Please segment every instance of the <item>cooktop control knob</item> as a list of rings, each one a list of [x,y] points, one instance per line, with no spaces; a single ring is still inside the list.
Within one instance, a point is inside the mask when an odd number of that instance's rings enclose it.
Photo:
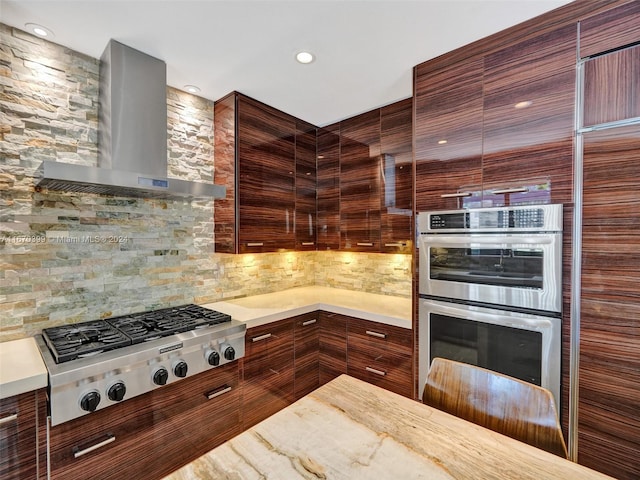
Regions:
[[[100,393],[96,391],[92,391],[87,393],[81,398],[80,403],[81,408],[86,411],[91,412],[95,411],[97,408],[101,398]]]
[[[162,367],[160,368],[154,372],[153,377],[153,383],[157,385],[164,385],[167,383],[168,377],[168,372],[166,368]]]
[[[221,346],[221,351],[222,349],[223,353],[225,359],[230,361],[235,359],[235,351],[233,347],[227,344]]]
[[[209,365],[214,366],[218,366],[220,363],[220,356],[218,352],[214,350],[207,350],[206,354],[205,355]]]
[[[174,374],[178,377],[182,377],[180,378],[186,377],[188,369],[188,366],[186,362],[182,360],[179,360],[174,367]]]
[[[108,398],[113,401],[123,401],[126,391],[126,385],[122,382],[117,382],[110,387],[107,392]]]

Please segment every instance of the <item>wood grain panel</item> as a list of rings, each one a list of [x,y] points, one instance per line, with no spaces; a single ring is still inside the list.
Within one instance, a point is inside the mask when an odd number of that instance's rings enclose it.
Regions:
[[[238,137],[237,142],[238,154],[239,252],[272,251],[278,249],[293,249],[295,245],[294,217],[295,213],[295,122],[293,118],[263,104],[241,96],[237,102]]]
[[[344,250],[377,252],[380,248],[380,111],[377,109],[340,122],[340,130],[340,248]]]
[[[318,319],[318,313],[316,312],[294,318],[294,359],[295,369],[294,390],[295,398],[298,399],[309,393],[319,387],[320,339],[320,327]]]
[[[383,171],[381,190],[381,251],[391,253],[411,253],[413,233],[413,210],[412,206],[413,188],[412,123],[413,111],[413,100],[411,98],[380,108],[381,134],[380,141],[382,167]]]
[[[224,199],[215,200],[214,217],[214,239],[215,251],[219,253],[235,253],[237,240],[236,229],[236,117],[235,94],[230,94],[214,103],[214,141],[215,183],[226,187],[226,195]]]
[[[45,390],[38,390],[10,397],[0,400],[0,420],[5,420],[0,426],[0,478],[8,480],[14,480],[46,478],[46,443],[42,442],[41,433],[45,431],[46,413],[43,409],[46,405]]]
[[[320,375],[320,384],[322,385],[328,382],[342,374],[347,372],[347,325],[348,321],[347,317],[338,314],[320,311],[319,315],[320,331],[319,347]]]
[[[412,357],[404,355],[395,355],[389,352],[382,353],[368,348],[357,341],[349,338],[349,357],[347,373],[352,376],[407,397],[412,398],[413,389],[412,368]]]
[[[317,152],[318,156],[317,167],[317,210],[318,232],[318,250],[339,250],[340,242],[340,131],[339,124],[331,126],[318,129],[317,138]]]
[[[635,43],[640,41],[640,2],[633,0],[619,6],[580,20],[580,58],[591,56]]]
[[[51,450],[51,478],[68,480],[86,479],[89,471],[92,479],[143,478],[151,480],[160,478],[205,453],[212,448],[240,432],[240,401],[238,363],[234,362],[182,380],[102,410],[51,428],[50,434]],[[111,437],[115,437],[115,441],[75,459],[74,452],[94,445]],[[223,387],[231,387],[231,391],[210,400],[206,396]]]
[[[388,352],[399,354],[411,355],[413,348],[413,337],[412,330],[399,327],[361,319],[353,318],[349,318],[348,333],[349,341],[353,340],[373,351]]]
[[[583,125],[588,126],[630,118],[640,117],[640,45],[591,59],[584,63],[584,108]]]
[[[636,126],[591,132],[584,135],[583,252],[581,304],[578,439],[579,462],[621,479],[636,479],[640,474],[637,453],[640,449],[640,424],[637,413],[640,409],[640,315],[639,261],[633,253],[640,247],[637,231],[640,218],[637,208],[640,198],[639,188],[640,170],[640,126]]]
[[[295,228],[296,250],[316,250],[317,244],[316,199],[317,181],[316,152],[316,127],[300,120],[296,120],[295,161],[296,173]]]
[[[461,64],[438,61],[416,67],[414,82],[415,114],[414,137],[416,170],[415,187],[415,198],[416,211],[460,208],[459,198],[441,196],[463,191],[481,190],[482,179],[483,58],[477,58]]]

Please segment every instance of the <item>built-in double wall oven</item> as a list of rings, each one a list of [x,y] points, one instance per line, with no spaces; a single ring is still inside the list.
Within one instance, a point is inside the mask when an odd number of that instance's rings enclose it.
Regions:
[[[431,212],[418,214],[419,291],[419,386],[424,385],[431,360],[437,356],[485,367],[545,387],[552,392],[559,406],[560,382],[562,279],[562,205],[548,204]]]

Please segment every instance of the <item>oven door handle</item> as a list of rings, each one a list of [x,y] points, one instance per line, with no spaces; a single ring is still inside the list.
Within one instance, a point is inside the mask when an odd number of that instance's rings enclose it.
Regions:
[[[492,235],[490,234],[474,235],[469,234],[453,235],[420,235],[420,244],[437,247],[449,247],[453,245],[466,245],[470,246],[481,245],[489,245],[493,246],[506,245],[548,245],[556,243],[562,234],[557,233],[543,234],[530,234],[525,233],[519,234]]]

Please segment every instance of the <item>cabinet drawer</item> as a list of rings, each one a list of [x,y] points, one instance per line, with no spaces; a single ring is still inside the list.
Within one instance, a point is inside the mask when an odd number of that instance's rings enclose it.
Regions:
[[[110,407],[51,428],[50,433],[50,453],[51,479],[86,479],[89,471],[93,480],[112,478],[160,478],[205,453],[212,448],[240,432],[240,399],[238,362],[233,362]]]
[[[264,376],[268,378],[276,372],[293,368],[294,352],[293,321],[289,320],[279,321],[265,325],[248,329],[245,338],[244,377],[244,381],[251,381]]]
[[[387,352],[410,355],[412,354],[412,330],[371,321],[356,319],[350,319],[348,326],[348,343],[350,347],[353,342],[357,342],[361,348],[368,349],[378,352]]]
[[[397,355],[389,353],[377,353],[350,347],[349,346],[347,374],[405,396],[412,398],[412,357],[403,355]]]

